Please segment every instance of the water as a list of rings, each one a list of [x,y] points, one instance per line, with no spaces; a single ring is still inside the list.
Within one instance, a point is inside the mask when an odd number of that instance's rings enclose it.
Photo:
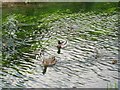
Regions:
[[[6,65],[2,67],[1,75],[2,77],[2,83],[3,81],[2,87],[24,87],[29,88],[27,87],[46,88],[70,88],[74,87],[81,88],[105,88],[114,86],[115,82],[118,86],[117,80],[118,82],[118,64],[112,64],[113,59],[114,60],[118,60],[118,56],[117,27],[118,29],[117,22],[117,13],[113,13],[109,15],[106,13],[101,13],[96,15],[96,13],[92,12],[88,12],[84,13],[77,13],[65,15],[64,17],[58,16],[60,18],[50,23],[48,23],[48,29],[49,31],[43,33],[43,39],[38,33],[38,35],[35,39],[34,37],[34,41],[36,41],[43,40],[42,44],[45,49],[41,52],[43,53],[41,57],[38,56],[41,51],[40,52],[41,49],[36,50],[31,52],[26,52],[22,54],[22,56],[18,54],[19,60],[17,59],[9,62],[11,63],[9,64],[3,64]],[[42,58],[46,58],[53,55],[54,55],[57,61],[56,65],[52,67],[48,67],[46,74],[44,76],[42,73],[43,68],[41,64],[42,62]],[[68,43],[66,48],[65,48],[61,50],[61,54],[57,54],[57,40],[67,40]],[[55,16],[53,13],[53,15],[43,18],[43,20],[52,20]],[[4,63],[10,63],[6,62],[3,60]]]

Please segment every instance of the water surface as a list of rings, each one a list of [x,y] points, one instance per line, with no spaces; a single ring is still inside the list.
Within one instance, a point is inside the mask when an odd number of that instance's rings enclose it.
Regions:
[[[114,87],[119,84],[117,83],[118,77],[118,64],[112,64],[112,60],[118,60],[118,52],[117,31],[118,27],[117,22],[118,17],[117,16],[117,12],[113,12],[109,14],[105,12],[103,13],[97,13],[93,11],[87,12],[81,12],[64,14],[58,14],[52,13],[48,16],[41,18],[38,23],[29,23],[31,24],[21,22],[15,19],[15,15],[9,16],[8,17],[5,29],[3,30],[11,29],[11,32],[3,35],[3,58],[2,62],[3,64],[1,73],[2,79],[2,83],[3,81],[2,87],[24,87],[29,88],[27,87],[46,88],[70,88],[74,87],[81,88],[99,88]],[[52,67],[48,67],[47,71],[45,75],[42,74],[43,67],[41,63],[42,63],[43,58],[47,58],[54,55],[57,61],[56,65]],[[58,40],[67,40],[68,43],[66,48],[62,49],[60,54],[57,53],[57,49],[56,45]],[[21,17],[18,13],[17,17]],[[43,54],[40,57],[39,54],[41,53]],[[28,33],[33,33],[33,37],[31,34]]]

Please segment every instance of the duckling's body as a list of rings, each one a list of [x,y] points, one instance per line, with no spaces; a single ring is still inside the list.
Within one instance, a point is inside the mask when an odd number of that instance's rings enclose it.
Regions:
[[[60,54],[62,48],[66,47],[67,43],[67,41],[62,41],[58,40],[58,45],[57,46],[58,50],[57,53]]]
[[[47,69],[47,67],[55,65],[57,61],[56,62],[55,56],[52,56],[52,57],[45,59],[44,58],[42,63],[44,67],[44,68],[42,73],[45,74]]]

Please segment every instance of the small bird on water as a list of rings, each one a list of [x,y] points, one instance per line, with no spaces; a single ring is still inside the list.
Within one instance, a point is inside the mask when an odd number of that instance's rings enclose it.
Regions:
[[[55,56],[53,56],[46,59],[43,59],[42,65],[43,63],[44,68],[42,73],[45,74],[47,70],[47,66],[48,67],[55,65],[57,61],[55,58]]]
[[[112,64],[116,64],[117,62],[117,60],[112,60]]]
[[[67,43],[67,41],[62,41],[58,40],[58,42],[57,49],[58,49],[57,53],[60,54],[62,48],[66,47]]]

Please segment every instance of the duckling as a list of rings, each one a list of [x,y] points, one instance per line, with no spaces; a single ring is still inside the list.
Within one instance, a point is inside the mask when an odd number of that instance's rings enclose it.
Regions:
[[[55,65],[57,61],[55,58],[55,56],[52,56],[52,57],[45,59],[44,58],[42,63],[44,67],[44,68],[42,73],[45,74],[47,70],[47,67]]]
[[[112,64],[116,64],[117,62],[117,60],[112,60]]]
[[[67,43],[67,41],[62,41],[58,40],[58,45],[57,46],[58,50],[57,52],[59,55],[61,51],[61,47],[62,48],[66,47]]]

